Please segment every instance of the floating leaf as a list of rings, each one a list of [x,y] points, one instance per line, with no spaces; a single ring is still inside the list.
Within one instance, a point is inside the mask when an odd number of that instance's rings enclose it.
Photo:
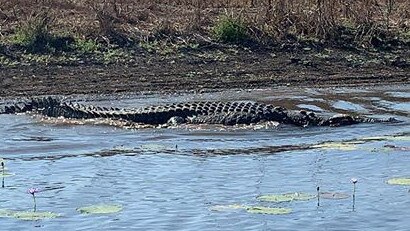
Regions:
[[[159,152],[168,150],[168,149],[165,145],[152,143],[150,144],[145,144],[141,145],[141,149],[144,151],[153,152]]]
[[[247,206],[246,211],[250,213],[261,214],[278,215],[287,214],[291,213],[292,210],[289,208],[280,208],[264,207],[256,206],[254,207],[248,207]]]
[[[241,210],[245,210],[250,213],[261,214],[267,214],[274,215],[287,214],[291,212],[292,210],[288,208],[274,208],[270,207],[252,206],[248,206],[237,204],[233,204],[231,205],[218,205],[210,207],[211,212],[212,211],[224,211]]]
[[[332,199],[337,200],[342,199],[346,199],[350,197],[350,195],[345,193],[337,192],[320,192],[320,198],[327,199]]]
[[[3,209],[1,209],[0,212],[0,217],[10,217],[10,216],[12,212],[12,211],[7,210]]]
[[[364,142],[362,141],[352,141],[348,142],[326,142],[324,143],[311,146],[312,148],[331,149],[335,149],[347,151],[356,150],[357,148],[356,144],[361,144]]]
[[[16,175],[12,173],[3,172],[5,173],[1,172],[0,173],[0,178],[6,177],[10,177]]]
[[[52,219],[60,216],[58,214],[50,212],[42,212],[22,211],[2,210],[0,210],[0,217],[17,218],[15,219],[26,220],[33,220]]]
[[[388,180],[387,179],[387,184],[394,185],[405,185],[410,186],[410,178],[392,178]]]
[[[246,209],[246,206],[238,204],[233,204],[229,205],[219,205],[211,206],[209,209],[212,211],[226,211],[242,209]]]
[[[295,193],[275,194],[267,195],[263,195],[256,198],[262,201],[273,202],[289,202],[295,200],[299,200],[304,201],[312,199],[316,197],[317,196],[305,193],[301,193],[295,192]]]
[[[11,214],[10,217],[13,217],[17,219],[26,220],[37,220],[48,219],[52,219],[60,216],[58,214],[50,212],[40,212],[22,211],[16,211]]]
[[[376,136],[374,137],[364,137],[360,138],[360,140],[367,141],[382,141],[387,140],[387,137],[383,136]]]
[[[111,204],[103,204],[99,205],[95,205],[78,208],[76,210],[81,213],[86,214],[107,214],[120,212],[122,210],[122,206],[121,205]]]

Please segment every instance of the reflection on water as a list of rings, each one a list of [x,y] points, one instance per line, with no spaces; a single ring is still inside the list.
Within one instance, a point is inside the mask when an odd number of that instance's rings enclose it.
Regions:
[[[37,195],[37,208],[41,211],[50,211],[62,214],[59,218],[34,222],[21,221],[9,218],[0,218],[2,230],[32,230],[35,226],[49,231],[62,227],[68,230],[128,230],[132,229],[171,230],[408,230],[410,215],[407,211],[410,204],[409,187],[388,185],[384,182],[391,177],[410,177],[409,138],[410,134],[409,107],[409,86],[387,88],[365,89],[263,89],[251,91],[235,91],[190,95],[130,97],[115,102],[116,106],[131,107],[191,100],[255,100],[287,107],[292,109],[305,108],[324,113],[350,112],[379,117],[395,116],[404,122],[396,124],[365,124],[336,128],[300,128],[289,126],[234,127],[206,126],[199,127],[183,126],[172,128],[151,128],[136,130],[129,130],[108,126],[104,126],[45,123],[38,118],[24,115],[0,115],[0,157],[4,158],[7,170],[13,176],[3,177],[4,188],[0,188],[0,209],[29,210],[32,205],[31,197],[25,191],[30,187],[38,187],[44,190]],[[343,200],[321,200],[319,208],[315,200],[275,204],[260,201],[256,198],[261,195],[294,192],[316,193],[318,185],[323,192],[332,192],[351,195],[354,185],[349,181],[353,177],[359,179],[356,187],[354,212],[351,197]],[[292,214],[278,216],[251,214],[243,210],[221,211],[210,211],[212,206],[233,204],[292,208]],[[120,204],[125,208],[119,213],[100,216],[88,216],[77,213],[75,208],[102,203]],[[90,103],[110,106],[113,102],[106,98]]]

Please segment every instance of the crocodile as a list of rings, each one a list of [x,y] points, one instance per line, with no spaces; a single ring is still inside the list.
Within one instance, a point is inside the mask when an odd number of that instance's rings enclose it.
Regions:
[[[309,126],[341,126],[362,123],[391,122],[395,122],[395,118],[380,119],[344,114],[339,114],[328,117],[318,116],[313,112],[288,110],[282,107],[276,106],[269,104],[247,101],[231,101],[227,102],[217,101],[213,102],[209,101],[178,103],[137,108],[129,108],[125,109],[117,108],[110,108],[87,105],[64,101],[55,97],[32,98],[23,102],[6,105],[0,107],[0,114],[7,114],[33,112],[50,117],[61,117],[75,119],[82,119],[105,118],[152,125],[189,123],[190,124],[221,124],[225,125],[250,124],[267,121],[274,121],[279,123],[288,124],[304,127]]]

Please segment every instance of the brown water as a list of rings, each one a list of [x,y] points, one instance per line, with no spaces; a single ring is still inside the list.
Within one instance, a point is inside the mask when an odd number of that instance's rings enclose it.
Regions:
[[[44,190],[37,195],[38,210],[60,213],[61,217],[55,219],[35,221],[23,221],[11,218],[0,218],[1,230],[32,230],[36,227],[45,230],[54,230],[62,227],[67,230],[306,230],[408,230],[410,218],[408,210],[410,203],[409,187],[388,185],[384,182],[391,177],[410,177],[410,85],[378,88],[296,89],[287,88],[221,92],[196,95],[171,95],[128,96],[114,101],[109,97],[94,98],[85,103],[122,107],[135,107],[163,103],[198,100],[254,100],[295,109],[304,108],[323,114],[344,113],[355,113],[378,117],[396,117],[404,122],[394,124],[365,124],[336,128],[298,128],[290,126],[261,126],[239,127],[207,126],[182,126],[174,128],[157,128],[129,130],[108,126],[45,123],[36,117],[25,115],[0,115],[0,156],[6,160],[6,167],[14,176],[4,178],[4,188],[0,188],[0,209],[27,210],[32,209],[32,198],[25,191],[30,187],[37,187]],[[316,200],[275,204],[256,200],[256,196],[275,193],[296,192],[316,193],[317,185],[324,191],[349,193],[349,198],[342,200],[322,200],[318,207]],[[211,211],[212,206],[236,204],[292,208],[292,213],[285,215],[272,215],[250,214],[243,210],[221,211]],[[106,215],[80,215],[75,209],[82,206],[100,203],[113,203],[123,205],[122,212]],[[314,146],[325,142],[355,140],[355,145],[326,147]],[[351,177],[358,178],[355,206],[353,210]]]

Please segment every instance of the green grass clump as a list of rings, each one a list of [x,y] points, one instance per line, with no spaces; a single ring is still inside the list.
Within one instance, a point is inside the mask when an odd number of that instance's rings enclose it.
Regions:
[[[34,52],[38,52],[46,50],[52,42],[54,36],[50,32],[50,27],[52,19],[48,14],[44,12],[45,13],[40,13],[30,17],[18,27],[16,32],[12,40],[12,42],[16,44],[24,47],[28,50]]]
[[[101,45],[97,42],[93,40],[87,39],[76,39],[75,44],[75,49],[81,51],[85,53],[93,53],[101,49]]]
[[[212,30],[214,37],[219,41],[229,43],[242,43],[249,39],[249,37],[247,31],[247,27],[243,21],[239,18],[233,16],[225,15],[220,18],[214,26]]]
[[[71,46],[74,41],[73,37],[69,36],[55,36],[51,31],[52,24],[54,20],[53,17],[49,16],[48,11],[41,11],[41,12],[30,16],[23,22],[21,22],[15,33],[11,38],[11,43],[25,48],[28,52],[35,53],[48,52],[63,51],[67,51],[71,49]]]

